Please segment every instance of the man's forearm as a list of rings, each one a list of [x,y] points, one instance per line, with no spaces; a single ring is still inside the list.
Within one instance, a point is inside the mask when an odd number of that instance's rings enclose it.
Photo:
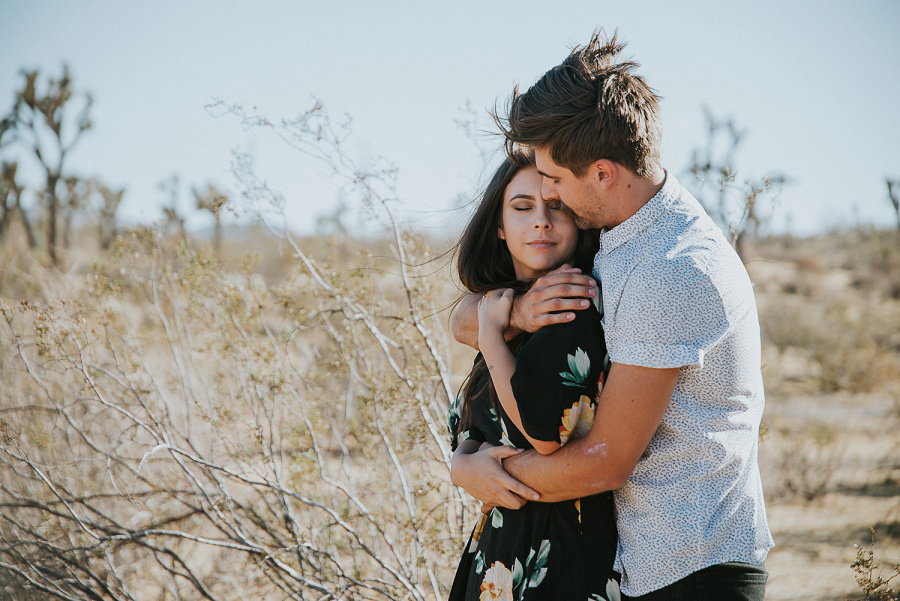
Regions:
[[[619,364],[614,362],[597,406],[592,428],[585,438],[572,440],[553,454],[543,456],[531,451],[504,460],[503,467],[511,476],[539,492],[543,501],[561,501],[619,488],[626,482],[659,425],[671,399],[679,372],[678,368],[656,369]]]
[[[602,443],[592,443],[587,439],[575,439],[550,455],[542,455],[534,451],[527,451],[503,460],[503,467],[511,476],[537,491],[541,496],[541,502],[554,502],[573,499],[619,488],[627,477],[622,477],[622,470],[616,468],[609,459],[606,445]]]
[[[477,294],[466,294],[459,303],[456,311],[451,317],[451,328],[454,338],[459,342],[474,349],[478,350],[478,303],[482,296]]]

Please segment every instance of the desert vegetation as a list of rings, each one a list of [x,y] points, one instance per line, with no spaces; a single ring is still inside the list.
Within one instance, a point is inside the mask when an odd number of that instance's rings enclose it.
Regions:
[[[4,228],[0,242],[0,599],[444,599],[461,549],[478,513],[474,501],[450,483],[445,415],[473,355],[448,337],[447,318],[458,291],[447,253],[449,244],[400,225],[395,217],[397,171],[383,162],[360,168],[345,151],[350,130],[332,122],[320,103],[292,119],[277,119],[221,103],[212,109],[226,121],[262,130],[324,165],[384,233],[379,239],[357,240],[347,231],[298,238],[280,216],[287,199],[256,176],[251,158],[235,154],[233,187],[226,192],[209,183],[193,188],[198,210],[209,211],[217,226],[211,243],[189,235],[172,204],[155,225],[117,229],[113,216],[123,193],[77,182],[69,193],[62,168],[52,191],[31,191],[45,202],[21,203],[28,195],[11,162],[4,165]],[[892,579],[900,552],[900,440],[900,231],[861,229],[806,239],[765,236],[751,225],[763,220],[763,201],[784,179],[744,179],[732,159],[699,154],[690,170],[707,181],[698,194],[718,202],[754,281],[761,318],[767,402],[760,456],[775,547],[769,557],[769,599],[896,599]],[[244,211],[246,224],[224,236],[219,213],[225,205]],[[72,219],[68,246],[48,233],[75,206],[83,217]],[[710,118],[710,136],[738,130]],[[736,195],[744,210],[725,211]]]

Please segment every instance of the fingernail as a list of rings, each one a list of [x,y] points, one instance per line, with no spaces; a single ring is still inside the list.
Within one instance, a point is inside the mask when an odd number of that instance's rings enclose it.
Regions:
[[[584,300],[579,303],[581,307],[588,307],[590,303],[590,301]]]
[[[572,320],[575,318],[575,314],[573,313],[569,313],[565,316],[567,320]]]
[[[539,500],[540,496],[538,494],[534,494],[533,496],[532,494],[532,499],[536,501],[537,500]]]

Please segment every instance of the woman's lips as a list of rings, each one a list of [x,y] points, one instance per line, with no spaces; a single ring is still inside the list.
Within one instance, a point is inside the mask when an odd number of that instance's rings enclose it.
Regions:
[[[548,249],[554,247],[557,243],[549,240],[545,240],[535,240],[528,243],[532,248],[541,249]]]

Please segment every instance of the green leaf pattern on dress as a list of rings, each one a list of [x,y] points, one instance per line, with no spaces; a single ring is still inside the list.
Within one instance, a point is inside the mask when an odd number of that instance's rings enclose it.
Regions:
[[[590,370],[590,360],[587,353],[578,347],[574,355],[567,355],[567,359],[569,370],[559,374],[563,380],[562,384],[567,386],[578,387],[584,387]]]
[[[491,510],[491,526],[494,528],[499,528],[503,527],[503,513],[496,507]]]
[[[530,550],[524,566],[516,558],[512,572],[513,578],[513,587],[514,597],[520,601],[524,599],[526,590],[530,588],[536,588],[542,583],[547,573],[546,565],[548,560],[551,545],[549,539],[544,539],[536,553],[533,548]]]
[[[618,582],[610,578],[606,584],[605,597],[595,593],[590,596],[588,601],[621,601],[621,596]]]

